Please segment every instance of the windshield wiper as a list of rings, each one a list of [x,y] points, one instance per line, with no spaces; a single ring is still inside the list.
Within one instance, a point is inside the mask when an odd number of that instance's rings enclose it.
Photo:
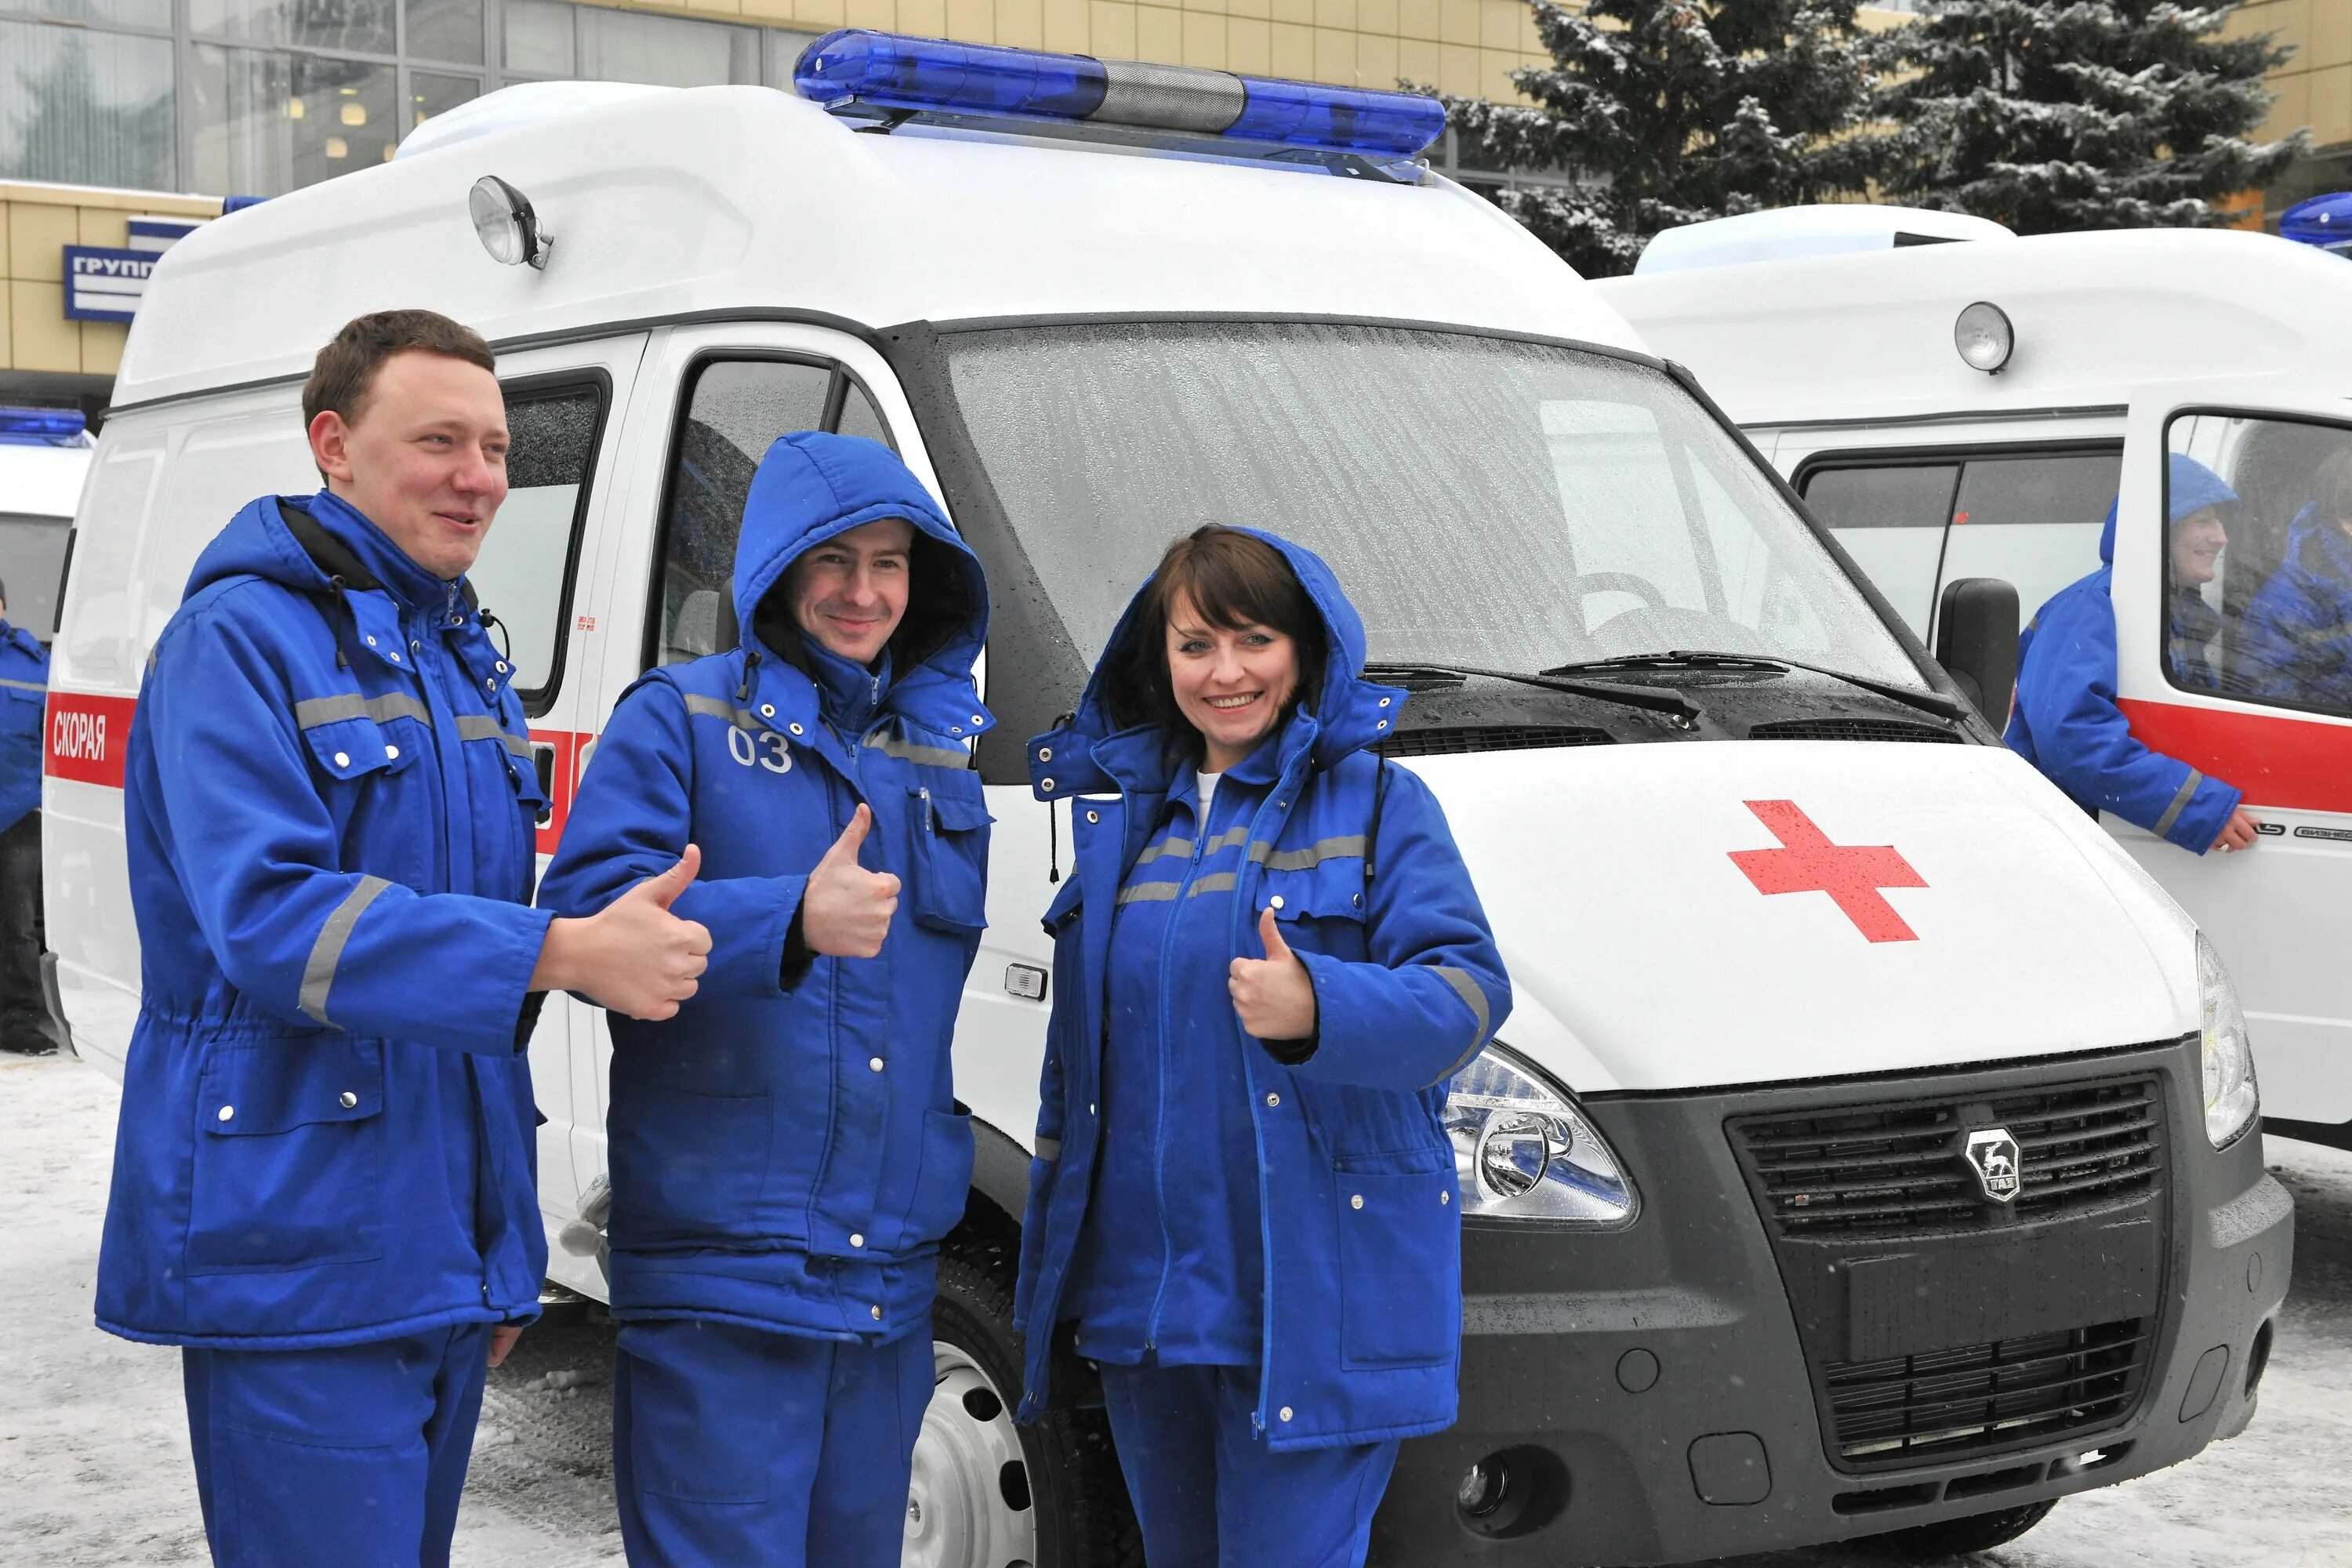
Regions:
[[[1660,654],[1634,655],[1566,664],[1542,671],[1545,676],[1567,676],[1613,670],[1667,670],[1676,668],[1730,670],[1802,670],[1821,674],[1952,721],[1963,721],[1975,711],[1967,702],[1931,689],[1910,688],[1822,665],[1775,656],[1755,656],[1708,650],[1673,650]]]
[[[1401,658],[1369,662],[1365,667],[1366,676],[1378,679],[1383,676],[1402,677],[1417,672],[1492,679],[1579,695],[1634,709],[1665,714],[1682,728],[1694,728],[1703,715],[1702,710],[1678,691],[1619,686],[1555,677],[1553,671],[1536,674],[1468,666],[1444,661]]]

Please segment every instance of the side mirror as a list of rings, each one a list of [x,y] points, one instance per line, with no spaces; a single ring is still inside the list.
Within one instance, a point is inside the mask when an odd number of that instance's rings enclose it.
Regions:
[[[1945,587],[1939,604],[1935,657],[1986,720],[1997,730],[2005,729],[2017,676],[2020,603],[2015,587],[2001,579],[1975,577],[1955,580]]]

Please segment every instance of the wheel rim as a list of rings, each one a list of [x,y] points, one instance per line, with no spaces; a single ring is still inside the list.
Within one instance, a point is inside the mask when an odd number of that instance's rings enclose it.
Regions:
[[[934,1341],[935,1387],[914,1453],[901,1568],[1030,1568],[1035,1557],[1036,1529],[1025,1458],[1004,1394],[966,1352],[950,1342]]]

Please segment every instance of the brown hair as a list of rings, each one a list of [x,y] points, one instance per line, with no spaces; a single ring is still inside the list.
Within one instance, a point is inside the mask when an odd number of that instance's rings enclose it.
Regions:
[[[1165,630],[1180,595],[1211,626],[1232,631],[1255,624],[1282,633],[1294,644],[1298,677],[1283,720],[1301,701],[1311,701],[1322,689],[1328,659],[1327,629],[1293,569],[1279,551],[1258,537],[1212,523],[1171,542],[1140,596],[1132,645],[1123,651],[1105,691],[1113,720],[1121,728],[1147,722],[1177,733],[1192,731],[1175,702],[1169,670]]]
[[[333,409],[348,424],[356,424],[380,367],[394,354],[413,350],[445,355],[495,372],[495,356],[486,341],[476,331],[439,313],[420,310],[396,310],[366,314],[347,322],[318,354],[301,398],[305,428],[323,411]]]

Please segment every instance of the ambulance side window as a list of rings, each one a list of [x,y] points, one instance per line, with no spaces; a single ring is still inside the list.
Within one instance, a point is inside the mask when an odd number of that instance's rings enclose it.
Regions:
[[[2165,517],[2163,658],[2167,678],[2177,689],[2212,692],[2280,707],[2352,716],[2352,429],[2312,421],[2198,412],[2175,416],[2168,427]]]
[[[1917,637],[1927,637],[1934,605],[1937,574],[1959,469],[1951,463],[1815,468],[1800,476],[1800,489],[1811,510],[1833,534]]]
[[[688,373],[665,511],[657,609],[645,661],[649,666],[678,663],[736,646],[730,592],[734,557],[745,500],[758,462],[777,437],[795,432],[825,428],[888,443],[888,435],[868,395],[847,373],[825,362],[772,356],[705,359]]]
[[[500,640],[515,668],[513,686],[534,718],[551,707],[560,678],[571,589],[609,390],[601,380],[583,384],[575,374],[562,383],[510,383],[505,389],[510,445],[507,467],[509,491],[468,578],[482,605],[499,623],[493,640]]]

